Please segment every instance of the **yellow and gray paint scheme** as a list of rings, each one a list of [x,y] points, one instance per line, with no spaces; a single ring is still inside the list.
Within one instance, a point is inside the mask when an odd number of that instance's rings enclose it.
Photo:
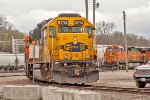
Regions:
[[[46,79],[44,80],[52,81],[52,80],[59,83],[89,83],[97,81],[99,78],[99,72],[95,63],[96,59],[96,49],[94,49],[94,31],[95,29],[93,25],[86,19],[82,17],[78,14],[59,14],[58,17],[54,18],[44,25],[41,30],[42,32],[41,40],[39,41],[43,41],[42,45],[40,47],[40,58],[36,60],[38,61],[35,63],[39,64],[41,72],[42,77]]]

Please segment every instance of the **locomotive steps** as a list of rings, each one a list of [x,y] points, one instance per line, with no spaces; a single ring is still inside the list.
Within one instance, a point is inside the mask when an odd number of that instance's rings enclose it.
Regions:
[[[100,100],[101,98],[101,97],[100,93],[91,91],[78,90],[62,88],[54,87],[50,86],[48,87],[44,87],[36,85],[17,86],[15,86],[9,85],[11,86],[7,86],[3,87],[3,99],[5,100],[9,100],[7,99],[12,100]]]

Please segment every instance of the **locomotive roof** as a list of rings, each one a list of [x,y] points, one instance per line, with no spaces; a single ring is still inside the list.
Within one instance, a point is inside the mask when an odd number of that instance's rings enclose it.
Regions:
[[[52,19],[43,26],[42,29],[43,29],[52,21],[56,18],[59,17],[81,17],[85,19],[85,21],[86,19],[88,23],[89,22],[94,29],[96,28],[85,18],[80,15],[81,14],[73,13],[62,13],[60,14],[56,17]]]
[[[77,13],[62,13],[57,16],[59,17],[81,17],[81,15]]]

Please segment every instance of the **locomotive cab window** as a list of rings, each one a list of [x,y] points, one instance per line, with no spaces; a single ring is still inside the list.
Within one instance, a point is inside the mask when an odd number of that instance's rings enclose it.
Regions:
[[[120,48],[114,48],[114,50],[112,51],[116,52],[120,52],[121,51]]]
[[[72,33],[82,33],[82,28],[80,27],[72,27]]]
[[[58,31],[60,33],[69,33],[70,32],[70,28],[66,26],[59,26]]]
[[[88,37],[91,38],[92,34],[92,28],[90,26],[86,26],[85,28],[85,32],[88,33]]]
[[[50,26],[49,29],[50,33],[50,37],[53,38],[55,38],[56,34],[55,27],[54,26]]]
[[[112,48],[108,48],[107,47],[106,52],[112,52]]]

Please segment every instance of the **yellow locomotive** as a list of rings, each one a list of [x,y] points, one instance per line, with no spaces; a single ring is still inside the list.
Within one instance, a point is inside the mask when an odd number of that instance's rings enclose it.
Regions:
[[[96,51],[94,48],[94,27],[89,21],[82,17],[78,14],[72,14],[68,13],[66,14],[59,14],[58,17],[51,19],[46,20],[38,24],[36,28],[30,33],[29,38],[25,40],[26,55],[30,55],[30,50],[28,50],[31,45],[39,45],[39,58],[36,58],[35,62],[36,64],[35,71],[39,69],[40,75],[41,78],[42,76],[42,80],[49,81],[54,81],[60,83],[89,83],[97,81],[99,78],[99,71],[98,71],[95,63],[96,59]],[[32,79],[33,77],[33,59],[28,57],[30,56],[26,56],[26,64],[27,74],[28,78]],[[40,77],[35,75],[35,79]]]

